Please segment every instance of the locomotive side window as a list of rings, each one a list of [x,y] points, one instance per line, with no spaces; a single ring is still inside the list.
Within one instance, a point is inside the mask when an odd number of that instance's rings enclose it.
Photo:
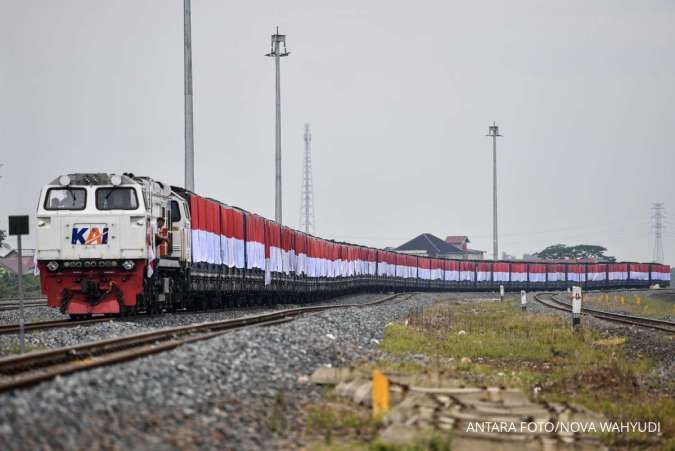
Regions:
[[[50,188],[46,194],[44,208],[47,210],[83,210],[86,206],[86,190],[82,188]]]
[[[181,215],[179,205],[177,201],[173,199],[170,203],[171,209],[171,221],[174,223],[179,222],[181,219]]]
[[[100,188],[96,190],[96,207],[100,210],[136,210],[138,207],[138,201],[135,188],[126,187],[114,187],[110,188]]]

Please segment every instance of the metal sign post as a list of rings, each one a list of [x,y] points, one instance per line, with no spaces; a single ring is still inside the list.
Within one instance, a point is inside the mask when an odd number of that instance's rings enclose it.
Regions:
[[[581,287],[577,286],[573,286],[572,291],[572,324],[573,328],[577,329],[580,325],[581,310],[582,302],[582,292]]]
[[[22,243],[21,239],[22,235],[27,235],[29,230],[29,218],[26,214],[21,216],[9,216],[9,236],[17,235],[17,253],[18,285],[20,305],[20,353],[24,353],[25,349],[24,324],[24,310],[23,277]]]
[[[501,284],[499,288],[500,294],[500,301],[503,301],[504,299],[504,286],[502,285]]]
[[[527,295],[525,290],[521,290],[520,295],[521,293],[521,307],[522,311],[526,311],[527,305]]]

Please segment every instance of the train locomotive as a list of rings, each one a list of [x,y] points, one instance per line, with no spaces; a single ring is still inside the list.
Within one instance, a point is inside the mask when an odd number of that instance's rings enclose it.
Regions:
[[[48,305],[74,317],[97,315],[125,315],[146,312],[172,311],[246,302],[283,302],[288,299],[314,300],[354,291],[495,290],[502,284],[508,290],[553,290],[578,285],[589,288],[668,286],[670,282],[670,267],[662,264],[626,262],[614,263],[475,261],[423,257],[323,239],[284,226],[258,215],[149,178],[125,174],[81,173],[60,176],[42,188],[37,213],[37,237],[36,256],[42,290],[48,299]]]

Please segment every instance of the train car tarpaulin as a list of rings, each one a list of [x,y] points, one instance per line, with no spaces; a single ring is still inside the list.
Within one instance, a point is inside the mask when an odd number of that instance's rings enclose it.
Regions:
[[[246,213],[246,251],[247,269],[265,269],[265,228],[263,218],[254,214]]]
[[[492,273],[492,264],[488,262],[478,262],[476,270],[476,282],[490,282],[492,276],[491,271]]]
[[[604,281],[606,278],[607,268],[607,264],[588,264],[588,282],[597,282]]]
[[[670,282],[671,278],[671,267],[667,265],[659,264],[652,264],[651,277],[652,281],[663,282]]]
[[[418,274],[420,279],[427,280],[431,279],[430,278],[430,262],[428,258],[420,257],[419,260],[419,270]]]
[[[527,274],[528,272],[526,263],[511,263],[511,282],[527,282]]]
[[[541,283],[546,281],[546,268],[545,264],[537,263],[530,263],[528,268],[529,272],[529,283]]]
[[[496,282],[509,282],[509,275],[510,267],[509,263],[505,262],[495,262],[493,265],[493,280]]]
[[[463,262],[459,262],[460,266],[460,282],[473,282],[475,278],[475,262],[467,262],[461,261]]]
[[[564,265],[560,263],[546,263],[548,282],[565,282],[565,272]]]
[[[639,281],[649,280],[649,264],[631,263],[629,265],[630,276],[630,280],[641,280]]]
[[[568,263],[567,266],[567,273],[568,271],[567,280],[574,282],[582,283],[586,281],[586,270],[585,265],[578,263]]]
[[[628,265],[625,263],[613,263],[609,265],[609,281],[621,281],[628,280]]]
[[[445,260],[444,263],[445,281],[459,282],[460,269],[459,271],[460,266],[460,262],[456,261],[449,260]]]
[[[293,240],[294,236],[293,230],[287,227],[283,226],[281,228],[281,235],[282,271],[286,274],[288,274],[295,271],[296,263],[296,258]]]

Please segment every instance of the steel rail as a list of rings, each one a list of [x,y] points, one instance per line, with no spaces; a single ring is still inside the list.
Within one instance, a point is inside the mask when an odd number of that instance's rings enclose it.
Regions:
[[[114,318],[106,317],[104,318],[94,318],[82,320],[73,320],[69,319],[59,320],[45,321],[26,323],[24,325],[24,332],[48,329],[91,325],[103,322],[113,321]],[[20,330],[20,324],[9,324],[7,325],[0,325],[0,335],[5,334],[18,333]]]
[[[646,317],[629,315],[582,307],[582,312],[606,321],[615,322],[649,328],[660,331],[675,334],[675,322]],[[572,308],[567,302],[557,299],[555,293],[537,293],[534,297],[539,302],[548,307],[567,312],[571,312]],[[543,295],[550,296],[550,301],[541,298]]]
[[[24,300],[24,308],[41,307],[48,307],[47,300],[35,299],[29,300]],[[9,302],[0,302],[0,311],[8,311],[20,309],[20,301],[13,301]]]
[[[399,293],[372,302],[361,304],[336,304],[295,308],[232,319],[169,328],[121,337],[59,348],[37,351],[15,356],[0,358],[0,392],[30,386],[55,377],[106,365],[127,361],[176,348],[186,343],[209,339],[236,329],[257,326],[269,326],[288,322],[303,315],[338,309],[375,306],[399,297],[403,294]]]

